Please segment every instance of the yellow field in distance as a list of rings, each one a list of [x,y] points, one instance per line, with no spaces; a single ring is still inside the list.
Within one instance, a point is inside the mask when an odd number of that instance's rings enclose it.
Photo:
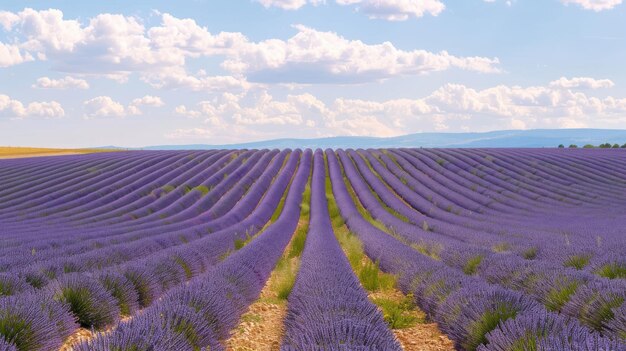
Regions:
[[[0,159],[7,158],[22,158],[29,157],[52,156],[59,155],[82,154],[100,152],[109,152],[118,151],[120,150],[108,149],[72,149],[50,148],[19,147],[10,147],[0,146]]]

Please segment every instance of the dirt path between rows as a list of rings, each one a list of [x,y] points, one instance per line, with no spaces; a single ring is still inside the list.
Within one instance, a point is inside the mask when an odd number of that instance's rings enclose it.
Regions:
[[[427,321],[426,314],[416,306],[411,310],[411,314],[416,318],[417,322],[412,326],[400,329],[392,329],[393,334],[400,343],[403,350],[408,351],[454,351],[454,344],[448,337],[441,332],[436,323]],[[369,292],[368,296],[372,301],[379,298],[389,299],[395,301],[401,301],[407,297],[395,288],[389,290],[373,292]]]
[[[239,325],[233,330],[233,334],[226,342],[227,351],[266,351],[279,350],[281,345],[284,332],[284,320],[287,314],[287,300],[280,299],[274,286],[277,279],[276,268],[271,274],[260,294],[259,299],[249,307],[248,311],[241,317]],[[296,234],[307,222],[301,218],[292,238],[284,251],[283,256],[288,255],[291,250],[292,243]],[[297,271],[297,266],[299,261],[299,257],[294,257],[289,259],[288,264],[292,266],[292,271]]]

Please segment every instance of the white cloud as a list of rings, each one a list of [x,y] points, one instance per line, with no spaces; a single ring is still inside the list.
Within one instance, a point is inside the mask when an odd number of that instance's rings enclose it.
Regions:
[[[162,22],[160,26],[152,27],[147,31],[147,37],[152,46],[156,48],[162,55],[169,55],[175,58],[170,61],[182,60],[186,57],[193,57],[219,55],[226,54],[235,48],[241,43],[249,41],[243,34],[235,32],[223,32],[215,34],[210,33],[206,27],[201,27],[192,19],[180,19],[166,13],[161,15]]]
[[[211,125],[210,123],[204,123],[208,126],[187,128],[178,128],[164,135],[165,139],[170,139],[179,142],[185,142],[196,141],[205,143],[226,144],[252,140],[259,140],[263,138],[265,134],[259,133],[253,129],[235,125],[231,126],[226,125],[220,126]],[[244,135],[247,139],[241,139]]]
[[[404,21],[412,17],[417,18],[423,17],[426,13],[436,17],[446,8],[441,0],[425,0],[421,1],[409,0],[335,0],[339,5],[357,5],[357,11],[363,13],[372,19],[382,19],[392,21]]]
[[[145,97],[139,98],[134,99],[129,105],[126,110],[129,115],[140,115],[143,113],[140,109],[141,106],[145,106],[160,107],[165,105],[161,98],[156,96],[146,95]]]
[[[201,116],[201,112],[193,110],[189,110],[185,105],[180,105],[175,108],[174,112],[179,115],[184,116],[191,118],[196,118]]]
[[[126,111],[123,105],[118,102],[114,101],[111,97],[105,96],[99,96],[92,99],[88,100],[83,103],[85,111],[85,118],[112,117],[123,117],[126,115]]]
[[[156,96],[146,95],[145,97],[139,98],[134,99],[131,103],[131,105],[136,106],[147,106],[160,107],[165,105],[161,98]]]
[[[240,139],[227,142],[251,140],[251,134],[261,139],[291,136],[313,137],[343,135],[392,136],[425,131],[451,131],[544,128],[561,128],[584,127],[597,123],[603,123],[607,126],[626,123],[626,98],[589,96],[577,90],[586,84],[590,86],[607,86],[602,81],[589,78],[563,78],[555,82],[572,82],[569,88],[552,82],[544,86],[532,86],[526,87],[502,85],[480,90],[457,84],[446,84],[422,98],[410,99],[394,99],[380,102],[368,100],[337,98],[329,102],[325,102],[310,94],[288,95],[280,100],[266,92],[255,93],[251,91],[243,95],[225,94],[212,100],[203,101],[192,107],[181,105],[174,110],[177,114],[195,119],[210,127],[204,134],[193,131],[195,139],[210,138],[217,143],[222,141],[222,131],[232,131],[228,135]],[[179,130],[175,135],[179,139],[185,139],[185,134]]]
[[[5,11],[0,11],[0,25],[7,31],[11,29],[15,23],[19,21],[19,16],[11,12]]]
[[[444,2],[437,0],[423,0],[419,1],[411,0],[334,0],[339,5],[345,6],[356,5],[357,11],[366,15],[371,19],[382,19],[392,21],[404,21],[412,17],[417,18],[423,17],[426,13],[437,17],[445,8]],[[327,2],[324,0],[255,0],[267,8],[272,7],[277,7],[286,10],[296,10],[308,4],[316,6]]]
[[[441,113],[448,115],[461,114],[471,114],[475,123],[481,118],[486,122],[491,118],[492,129],[503,129],[502,123],[497,123],[508,120],[512,122],[511,127],[520,126],[519,121],[523,121],[527,128],[565,128],[573,125],[586,126],[591,122],[601,119],[610,123],[611,120],[622,121],[626,113],[626,98],[618,99],[611,97],[599,98],[586,95],[582,93],[560,87],[542,86],[527,87],[511,86],[498,86],[482,90],[475,90],[462,85],[447,84],[434,92],[424,99],[426,103],[433,107]],[[472,127],[481,126],[473,123]]]
[[[35,116],[47,118],[51,118],[64,117],[65,113],[62,107],[59,103],[55,101],[49,102],[32,102],[27,105],[26,109],[25,116]]]
[[[358,40],[349,40],[333,32],[321,32],[298,24],[298,33],[286,41],[275,39],[267,40],[257,43],[244,43],[224,62],[223,67],[233,73],[245,75],[252,81],[274,82],[319,83],[349,83],[369,81],[388,78],[395,76],[424,74],[456,68],[485,73],[499,72],[497,66],[500,61],[496,58],[474,57],[460,57],[454,56],[445,51],[434,53],[423,50],[406,51],[397,48],[390,42],[372,45],[366,44]]]
[[[194,108],[188,108],[184,105],[178,106],[175,110],[177,114],[202,120],[206,124],[210,124],[212,129],[225,130],[238,130],[234,135],[241,139],[235,141],[249,140],[249,132],[262,138],[271,138],[297,135],[303,137],[319,137],[337,135],[393,136],[405,133],[405,123],[407,119],[415,119],[416,123],[437,122],[440,118],[436,116],[430,116],[432,109],[421,100],[400,99],[381,102],[345,99],[336,99],[328,105],[311,94],[287,95],[284,99],[277,99],[263,91],[257,94],[250,93],[243,96],[225,94],[221,97],[210,101],[202,101]],[[222,136],[218,133],[210,136],[218,139]]]
[[[42,77],[37,79],[36,83],[32,85],[33,88],[48,89],[66,89],[71,88],[84,89],[88,89],[89,85],[87,81],[83,79],[77,79],[70,76],[65,77],[60,79],[53,79],[46,77]]]
[[[34,58],[28,53],[21,53],[19,47],[15,45],[11,45],[0,42],[0,67],[6,67],[15,65],[34,60]]]
[[[126,107],[121,103],[114,100],[108,96],[99,96],[84,102],[85,118],[112,117],[122,118],[126,116],[139,115],[143,113],[140,108],[141,106],[161,107],[165,105],[161,98],[156,96],[147,95],[141,98],[134,98]]]
[[[302,7],[307,4],[311,4],[315,6],[320,4],[325,3],[325,0],[254,0],[262,5],[267,8],[272,7],[277,7],[286,10],[296,10]]]
[[[4,64],[16,64],[30,57],[48,60],[56,70],[78,74],[98,75],[124,81],[133,73],[138,73],[142,79],[156,87],[214,91],[225,88],[231,91],[248,89],[248,82],[308,83],[342,83],[363,82],[405,75],[423,74],[456,68],[478,72],[498,72],[498,58],[454,56],[445,51],[435,53],[423,50],[404,50],[396,48],[392,43],[368,44],[358,40],[349,40],[333,32],[323,32],[303,26],[296,26],[297,33],[287,40],[275,39],[253,42],[240,33],[225,32],[213,34],[190,19],[180,19],[167,14],[161,14],[161,25],[145,28],[140,19],[121,15],[99,14],[84,25],[75,20],[65,20],[60,10],[37,11],[26,9],[16,14],[8,12],[0,13],[0,22],[22,41],[4,49]],[[233,76],[199,77],[187,75],[185,66],[188,59],[216,56],[224,60],[221,66]],[[404,1],[391,2],[384,2],[416,14]],[[379,6],[377,2],[359,1],[362,11]]]
[[[550,87],[556,88],[571,89],[579,88],[580,89],[592,89],[609,88],[615,85],[611,80],[607,79],[602,79],[598,80],[593,78],[583,77],[577,77],[569,79],[564,77],[557,80],[550,83]]]
[[[208,131],[201,133],[194,129],[186,129],[184,133],[180,130],[167,136],[171,138],[183,139],[193,133],[193,139],[210,138],[217,142],[222,142],[222,131],[227,130],[232,132],[225,134],[239,138],[227,142],[238,142],[250,139],[250,134],[262,139],[297,135],[301,137],[319,137],[337,135],[393,136],[405,133],[403,121],[408,118],[425,121],[435,121],[440,118],[428,116],[432,109],[420,100],[399,99],[383,102],[343,99],[336,99],[328,105],[311,94],[288,95],[283,99],[276,99],[264,90],[259,93],[251,93],[241,96],[227,94],[210,101],[201,101],[194,109],[181,105],[174,110],[177,114],[202,121],[212,127],[200,129]]]
[[[21,101],[12,99],[6,95],[0,94],[0,116],[4,116],[12,118],[42,117],[45,118],[59,118],[64,116],[65,112],[60,104],[56,101],[44,102],[32,102],[25,106]]]
[[[202,122],[202,127],[186,128],[179,128],[164,136],[169,139],[184,140],[212,140],[217,143],[232,143],[264,135],[261,129],[268,126],[258,125],[246,125],[246,123],[238,123],[237,121],[241,122],[241,118],[230,115],[228,111],[235,111],[245,109],[238,105],[238,97],[228,93],[224,93],[222,97],[214,99],[213,101],[203,101],[197,104],[196,109],[188,109],[183,105],[176,107],[175,111],[177,114],[191,118],[199,118]]]
[[[132,115],[130,116],[140,115],[143,113],[138,106],[132,105],[132,104],[128,106],[125,111],[125,115]]]
[[[513,3],[517,0],[508,0],[504,1],[505,4],[510,7],[511,5],[512,7]],[[485,2],[489,3],[493,3],[497,1],[498,0],[482,0]]]
[[[194,91],[215,92],[240,92],[250,89],[251,84],[247,82],[245,78],[241,77],[227,76],[206,76],[206,72],[200,72],[198,76],[188,75],[184,70],[176,69],[170,69],[144,75],[143,80],[155,88],[162,89],[178,89],[182,88]]]
[[[575,4],[581,6],[583,9],[596,11],[597,12],[605,10],[609,10],[621,4],[623,0],[560,0],[564,5]]]
[[[27,8],[18,13],[0,12],[0,22],[5,28],[18,34],[24,40],[19,44],[22,49],[51,61],[56,69],[69,72],[111,74],[118,75],[133,71],[140,71],[161,66],[184,64],[184,57],[157,48],[145,34],[145,28],[137,18],[111,14],[100,14],[88,21],[86,26],[77,21],[64,19],[62,11],[54,9],[38,11]]]
[[[190,117],[197,117],[201,116],[208,119],[214,124],[223,124],[216,121],[227,121],[231,124],[256,126],[269,125],[282,125],[301,126],[327,113],[325,105],[311,94],[288,95],[284,101],[277,100],[266,91],[261,91],[257,93],[250,93],[242,96],[226,93],[219,97],[210,101],[203,101],[198,104],[196,110],[188,109],[183,105],[176,107],[176,113]]]
[[[74,20],[64,20],[62,11],[55,9],[37,11],[30,8],[27,8],[17,14],[9,12],[0,12],[0,23],[2,23],[6,30],[15,30],[25,37],[26,41],[21,45],[26,49],[31,51],[46,52],[50,52],[69,51],[73,50],[78,43],[85,39],[85,34],[81,27],[79,22]]]

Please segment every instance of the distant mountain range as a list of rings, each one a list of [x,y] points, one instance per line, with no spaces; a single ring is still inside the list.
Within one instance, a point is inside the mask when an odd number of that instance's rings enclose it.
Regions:
[[[466,148],[473,147],[501,147],[505,148],[518,147],[557,147],[560,143],[567,147],[571,144],[576,144],[580,147],[586,144],[598,145],[606,142],[622,144],[626,143],[626,130],[606,129],[537,129],[535,130],[509,130],[478,133],[419,133],[396,137],[383,138],[369,137],[335,137],[311,139],[278,139],[237,144],[221,145],[196,144],[184,145],[163,145],[144,147],[144,150],[220,149],[225,148],[241,149],[284,148],[375,148],[410,147]]]

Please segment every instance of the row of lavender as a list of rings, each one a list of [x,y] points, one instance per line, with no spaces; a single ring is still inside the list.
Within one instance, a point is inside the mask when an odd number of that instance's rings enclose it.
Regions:
[[[0,261],[0,320],[1,350],[54,350],[80,324],[104,329],[114,325],[113,331],[79,347],[83,349],[165,349],[218,349],[245,308],[257,296],[297,222],[298,198],[311,166],[311,152],[241,151],[130,153],[35,160],[7,161],[0,174],[0,214],[3,257]],[[560,155],[550,150],[396,150],[326,151],[334,193],[347,224],[361,239],[368,255],[386,270],[400,276],[403,291],[414,294],[417,303],[455,340],[459,349],[509,350],[513,347],[549,349],[619,349],[624,338],[625,306],[623,219],[626,159],[623,153],[601,154],[579,151]],[[399,348],[373,305],[369,303],[333,237],[324,200],[324,156],[319,150],[314,156],[311,231],[305,247],[302,267],[290,301],[283,349]],[[282,216],[248,246],[223,260],[235,247],[236,241],[254,237],[266,223],[289,187]],[[357,206],[363,206],[389,230],[382,232],[362,218]],[[121,315],[133,315],[140,307],[145,310],[128,322],[116,323]]]

